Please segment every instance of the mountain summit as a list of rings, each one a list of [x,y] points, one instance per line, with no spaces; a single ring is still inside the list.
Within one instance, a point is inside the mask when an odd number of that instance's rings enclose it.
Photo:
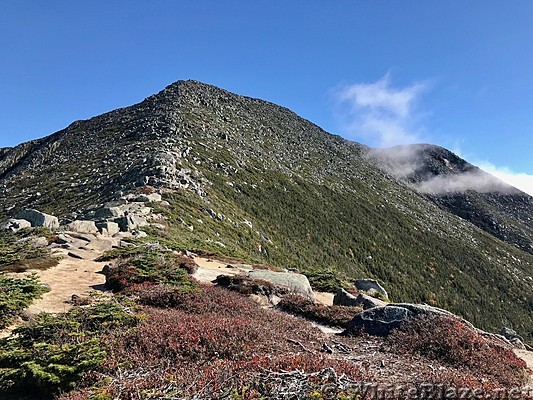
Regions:
[[[11,217],[27,207],[58,215],[64,224],[81,216],[92,206],[116,201],[121,195],[148,187],[161,193],[167,205],[158,211],[168,220],[168,230],[147,232],[160,237],[171,247],[305,271],[315,287],[330,289],[341,280],[362,277],[377,278],[385,284],[394,300],[425,302],[447,308],[487,329],[499,329],[502,324],[510,324],[524,335],[533,338],[533,250],[533,198],[492,178],[445,149],[428,145],[376,150],[331,134],[285,108],[260,100],[241,96],[195,81],[178,81],[140,103],[73,124],[53,135],[11,148],[0,149],[0,218]]]

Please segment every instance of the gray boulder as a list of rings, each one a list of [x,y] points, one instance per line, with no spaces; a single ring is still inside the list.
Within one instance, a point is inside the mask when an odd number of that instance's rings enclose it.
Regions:
[[[410,317],[413,313],[406,309],[407,308],[392,306],[385,306],[383,307],[375,307],[356,315],[347,325],[345,334],[356,334],[362,332],[377,336],[387,336],[392,330],[397,328]]]
[[[472,329],[476,330],[470,323],[445,310],[438,308],[425,305],[402,303],[396,304],[388,304],[384,306],[379,306],[368,309],[357,315],[354,318],[347,326],[345,334],[356,334],[360,332],[365,332],[372,335],[381,336],[387,336],[392,330],[397,328],[409,318],[421,315],[437,315],[455,318],[463,322]]]
[[[503,327],[500,332],[500,334],[509,340],[517,339],[523,342],[524,341],[523,337],[517,334],[517,332],[512,329],[507,327]]]
[[[94,213],[94,218],[99,219],[115,218],[119,218],[124,216],[124,210],[119,206],[105,206],[107,207],[102,207],[95,210]]]
[[[26,220],[30,222],[32,227],[43,227],[47,228],[51,230],[55,230],[59,228],[59,221],[57,217],[32,209],[27,209],[17,214],[16,218]]]
[[[353,282],[353,283],[356,289],[359,291],[367,292],[368,293],[373,291],[379,293],[387,299],[389,298],[388,295],[387,291],[375,280],[371,279],[358,279]]]
[[[25,228],[29,228],[32,226],[30,222],[24,219],[8,219],[0,224],[0,230],[5,230],[13,232],[16,232],[20,230]]]
[[[342,288],[339,288],[334,296],[333,300],[333,304],[335,305],[346,306],[358,306],[359,304],[357,300],[357,296],[355,296],[348,292]]]
[[[66,229],[69,231],[81,233],[93,233],[95,234],[99,232],[97,227],[94,221],[86,220],[76,220],[66,225]]]
[[[386,302],[368,295],[361,293],[357,295],[354,295],[341,288],[337,290],[337,291],[333,299],[333,305],[350,306],[361,307],[365,310],[376,307],[386,306],[388,303]]]
[[[523,350],[526,350],[526,346],[525,346],[523,337],[517,334],[517,332],[512,329],[507,327],[503,327],[500,332],[500,336],[501,335],[511,343],[515,348]]]
[[[362,293],[357,296],[356,300],[356,304],[362,307],[364,311],[365,310],[377,307],[382,307],[387,305],[388,303],[384,301]]]
[[[119,226],[121,231],[126,232],[131,231],[140,227],[149,225],[146,218],[135,215],[127,215],[127,216],[120,218],[114,220]]]
[[[247,272],[246,274],[249,278],[263,280],[269,282],[273,285],[283,288],[289,293],[298,295],[312,299],[314,298],[312,289],[308,280],[305,275],[286,272],[277,272],[266,270],[261,270],[258,269]]]
[[[112,236],[120,232],[120,228],[118,224],[116,222],[106,221],[98,221],[100,222],[96,222],[96,226],[100,232],[100,233],[105,234]]]

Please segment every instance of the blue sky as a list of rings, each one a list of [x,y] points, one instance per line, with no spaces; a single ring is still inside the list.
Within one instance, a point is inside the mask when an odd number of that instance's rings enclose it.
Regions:
[[[420,142],[439,144],[457,152],[466,159],[533,193],[533,1],[393,1],[313,1],[227,1],[94,0],[89,2],[21,0],[0,0],[0,147],[10,146],[60,130],[75,120],[88,118],[113,109],[133,104],[179,79],[194,79],[219,86],[234,92],[271,101],[287,107],[331,132],[373,146]]]

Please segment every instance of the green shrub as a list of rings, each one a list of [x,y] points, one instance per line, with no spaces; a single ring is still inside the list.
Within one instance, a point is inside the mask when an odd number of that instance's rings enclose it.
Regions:
[[[39,297],[49,290],[40,284],[36,274],[20,279],[13,278],[0,273],[0,328],[5,328],[12,321],[15,316],[30,305],[33,300]]]
[[[92,371],[103,363],[107,354],[102,339],[103,335],[115,330],[125,331],[138,324],[141,318],[128,307],[115,302],[107,302],[84,308],[74,307],[67,314],[55,315],[44,313],[37,316],[35,320],[16,329],[12,337],[0,340],[0,393],[16,394],[37,393],[44,395],[72,389],[83,379],[87,372]]]
[[[158,250],[146,250],[145,252],[136,254],[127,258],[119,260],[116,265],[111,268],[107,276],[106,286],[115,291],[121,291],[133,285],[143,283],[164,284],[187,291],[195,287],[195,283],[189,279],[188,272],[192,265],[189,263],[185,264],[181,257],[177,256],[170,251]]]
[[[28,269],[46,269],[57,265],[58,259],[51,256],[50,252],[47,248],[35,246],[30,239],[32,237],[45,237],[51,242],[54,237],[53,233],[44,228],[27,228],[16,233],[0,232],[0,271],[22,272]]]

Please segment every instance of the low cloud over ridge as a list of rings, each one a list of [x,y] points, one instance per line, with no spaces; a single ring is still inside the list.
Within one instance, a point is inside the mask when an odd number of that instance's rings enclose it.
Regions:
[[[486,161],[484,162],[479,162],[478,165],[481,169],[487,172],[503,181],[507,183],[532,196],[533,196],[533,175],[525,173],[517,173],[506,167],[498,167],[491,163]]]

